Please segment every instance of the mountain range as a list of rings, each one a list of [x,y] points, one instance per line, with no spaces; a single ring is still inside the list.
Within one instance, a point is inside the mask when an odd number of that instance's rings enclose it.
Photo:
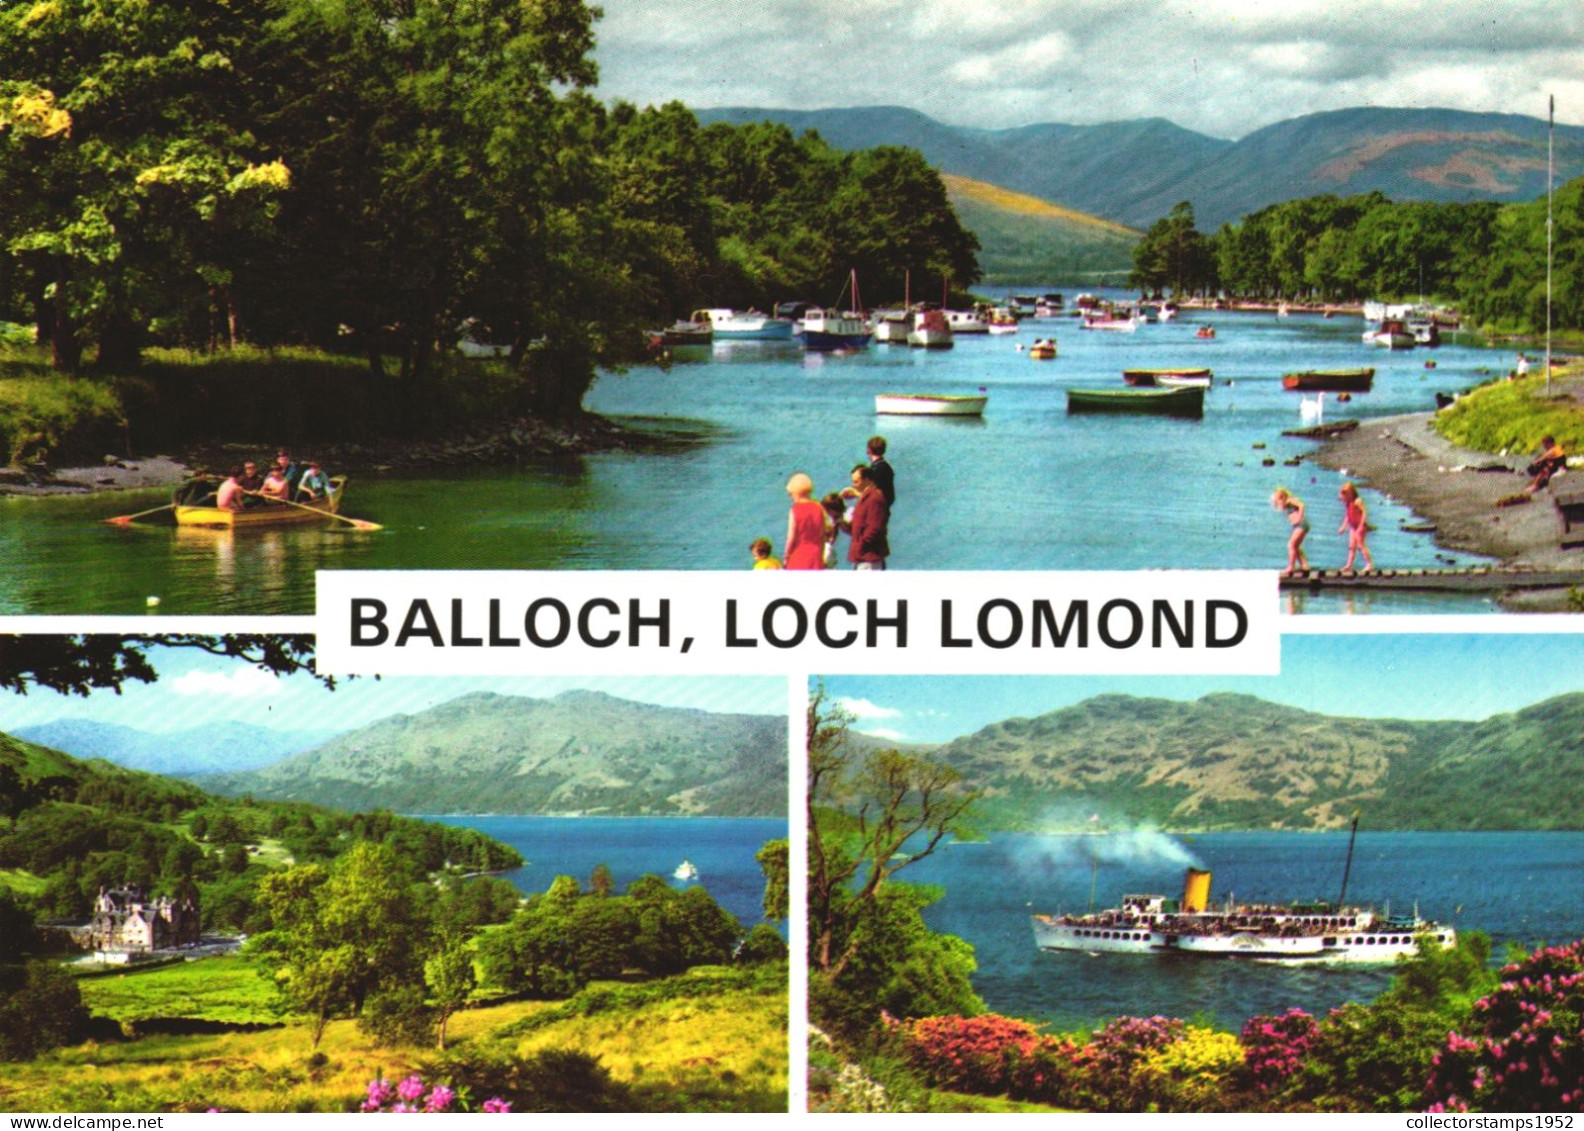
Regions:
[[[1363,811],[1366,826],[1379,829],[1584,829],[1584,694],[1576,692],[1478,722],[1365,719],[1323,715],[1236,694],[1212,694],[1192,702],[1105,694],[1034,718],[1009,718],[938,747],[929,755],[962,771],[968,784],[984,791],[977,822],[984,829],[1092,828],[1094,815],[1108,828],[1148,824],[1165,829],[1321,829],[1345,827],[1354,812]]]
[[[81,719],[66,719],[15,729],[12,734],[27,741],[69,753],[80,759],[102,758],[121,766],[168,776],[183,776],[251,769],[270,764],[286,756],[321,744],[337,732],[326,729],[288,732],[227,721],[171,732],[150,732],[126,726]]]
[[[1199,230],[1208,232],[1270,204],[1320,194],[1354,195],[1379,190],[1394,200],[1528,202],[1546,194],[1547,128],[1545,120],[1519,115],[1432,109],[1364,107],[1316,113],[1272,124],[1234,141],[1206,136],[1158,118],[1079,126],[1051,123],[997,130],[948,126],[910,109],[881,106],[803,111],[742,107],[697,110],[701,123],[779,121],[798,133],[813,129],[837,148],[856,149],[895,144],[917,149],[943,173],[980,181],[1134,228],[1146,228],[1183,200],[1193,203]],[[1556,183],[1584,174],[1584,127],[1558,125],[1555,132]]]
[[[567,691],[548,700],[475,692],[412,715],[395,715],[258,770],[194,777],[207,789],[222,794],[300,800],[349,809],[385,808],[408,813],[779,816],[787,812],[787,738],[785,717],[717,713],[636,703],[597,692]]]

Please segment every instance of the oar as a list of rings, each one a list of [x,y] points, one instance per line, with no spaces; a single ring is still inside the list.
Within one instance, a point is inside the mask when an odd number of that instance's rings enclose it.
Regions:
[[[314,513],[348,523],[360,531],[376,531],[384,529],[381,525],[370,521],[357,519],[339,515],[330,511],[285,499],[277,499],[276,502],[310,511]]]
[[[103,519],[104,523],[126,526],[136,519],[149,515],[174,508],[176,504],[172,503],[133,514]]]

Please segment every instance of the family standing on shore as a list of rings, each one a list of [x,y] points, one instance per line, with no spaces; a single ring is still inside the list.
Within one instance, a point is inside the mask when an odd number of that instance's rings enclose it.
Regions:
[[[1339,534],[1346,533],[1348,538],[1348,554],[1342,573],[1353,573],[1356,558],[1362,554],[1367,572],[1376,569],[1366,542],[1369,527],[1367,510],[1353,482],[1344,482],[1339,489],[1338,496],[1344,507],[1343,521],[1337,530]],[[1306,572],[1311,568],[1303,549],[1303,543],[1310,530],[1304,503],[1284,487],[1278,487],[1271,497],[1271,506],[1286,516],[1290,525],[1286,574]]]
[[[835,544],[842,531],[850,536],[846,558],[854,570],[884,570],[889,556],[888,531],[890,510],[896,496],[894,471],[885,458],[886,442],[883,436],[873,436],[866,445],[867,461],[853,466],[850,485],[816,502],[811,476],[797,471],[785,486],[791,502],[782,559],[778,563],[768,538],[759,538],[751,545],[755,569],[811,570],[836,567],[839,560]]]

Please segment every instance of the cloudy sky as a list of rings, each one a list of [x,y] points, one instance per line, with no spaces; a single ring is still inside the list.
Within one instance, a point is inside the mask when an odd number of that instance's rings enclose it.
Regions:
[[[1448,108],[1545,116],[1547,95],[1556,95],[1558,122],[1584,123],[1584,4],[1565,0],[865,0],[603,0],[604,18],[597,26],[601,97],[653,105],[677,98],[693,108],[731,106],[802,109],[886,104],[910,107],[950,125],[1001,128],[1048,122],[1081,124],[1159,116],[1213,137],[1236,138],[1271,123],[1313,112],[1364,105]]]
[[[826,691],[856,716],[855,729],[899,741],[944,742],[1009,717],[1033,717],[1107,692],[1190,701],[1214,692],[1237,692],[1319,713],[1358,717],[1480,720],[1530,705],[1559,694],[1584,691],[1584,635],[1574,634],[1368,634],[1285,635],[1282,642],[1282,673],[1274,677],[1175,676],[1141,677],[975,677],[922,679],[898,677],[829,677],[823,681]]]
[[[82,698],[34,688],[26,696],[0,692],[0,733],[62,719],[88,719],[158,733],[180,731],[219,721],[235,721],[282,730],[352,730],[396,713],[415,713],[476,690],[546,699],[570,689],[598,690],[628,700],[717,712],[786,715],[789,683],[783,678],[625,677],[621,678],[497,677],[394,677],[340,681],[333,693],[308,676],[279,677],[241,662],[230,662],[189,649],[162,649],[149,653],[161,678],[154,684],[127,683],[119,696],[107,689]]]

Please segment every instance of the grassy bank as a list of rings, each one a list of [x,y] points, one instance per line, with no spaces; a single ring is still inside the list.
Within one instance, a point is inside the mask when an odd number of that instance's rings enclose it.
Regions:
[[[444,1055],[429,1047],[384,1045],[349,1020],[332,1022],[315,1051],[307,1022],[289,1018],[278,1028],[87,1043],[10,1066],[0,1080],[0,1109],[11,1111],[204,1111],[214,1107],[247,1112],[355,1111],[370,1080],[422,1073],[426,1079],[470,1086],[476,1104],[509,1065],[534,1065],[541,1052],[583,1054],[598,1061],[592,1102],[614,1103],[622,1110],[699,1111],[776,1111],[787,1106],[787,1009],[785,968],[706,969],[642,985],[598,983],[569,1001],[481,1003],[453,1017]],[[267,982],[242,955],[81,982],[85,1001],[94,1013],[134,1026],[138,1020],[187,1018],[256,1025],[281,1020]]]
[[[1524,379],[1498,381],[1474,390],[1434,416],[1434,428],[1445,438],[1467,449],[1492,452],[1535,453],[1544,435],[1552,435],[1570,452],[1577,452],[1584,444],[1584,362],[1555,367],[1548,391],[1542,363]]]
[[[50,369],[47,352],[36,346],[11,344],[0,349],[0,465],[45,461],[55,466],[97,462],[106,453],[142,457],[156,453],[182,455],[229,443],[286,444],[299,450],[431,440],[478,423],[496,424],[522,418],[522,380],[505,361],[450,357],[437,362],[438,371],[420,382],[373,374],[365,359],[300,348],[265,349],[244,346],[207,355],[185,350],[149,349],[136,373],[71,377]]]

